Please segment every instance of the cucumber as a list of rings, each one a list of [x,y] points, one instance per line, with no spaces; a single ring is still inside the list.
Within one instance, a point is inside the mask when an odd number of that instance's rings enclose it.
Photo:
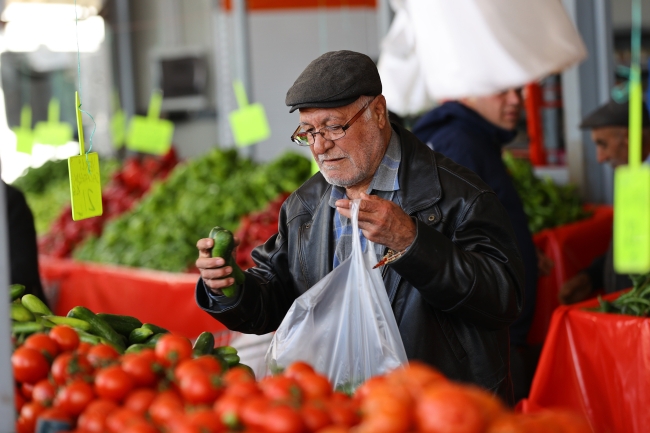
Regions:
[[[53,313],[46,304],[33,294],[27,294],[21,297],[21,301],[22,305],[23,305],[35,315],[53,315]]]
[[[67,316],[86,321],[91,325],[91,332],[96,335],[103,338],[121,353],[125,350],[125,345],[120,334],[111,327],[105,320],[100,317],[97,317],[93,312],[86,308],[81,306],[76,306],[70,310]]]
[[[193,347],[193,357],[199,357],[199,356],[211,354],[214,347],[215,341],[213,334],[209,332],[202,332],[196,340]]]
[[[223,360],[227,363],[229,367],[233,367],[239,364],[240,360],[239,356],[235,354],[226,354],[228,355],[223,355],[221,356]]]
[[[138,319],[134,317],[125,315],[119,315],[104,313],[98,313],[97,316],[101,318],[105,321],[116,331],[124,336],[128,337],[133,330],[142,326],[142,322]]]
[[[231,346],[222,346],[214,348],[213,353],[221,356],[230,355],[237,355],[237,349]]]
[[[147,340],[144,344],[151,345],[151,347],[155,346],[155,345],[161,337],[167,334],[168,333],[157,333],[159,334],[155,334]]]
[[[10,315],[13,320],[19,322],[30,322],[35,320],[34,314],[23,305],[20,303],[11,303],[11,311]]]
[[[100,337],[89,333],[79,329],[75,329],[75,330],[79,336],[80,340],[80,341],[88,343],[94,345],[100,344],[102,342]]]
[[[12,322],[12,334],[30,334],[38,332],[43,330],[45,328],[40,323],[31,321],[33,322]]]
[[[48,315],[40,317],[50,322],[55,325],[65,325],[73,328],[78,329],[85,331],[91,331],[91,324],[86,321],[70,317],[66,317],[53,315]]]
[[[156,346],[150,344],[144,343],[146,344],[133,344],[128,347],[125,351],[125,353],[137,353],[142,351],[143,350],[148,349],[152,349]]]
[[[232,253],[234,246],[234,238],[232,232],[224,228],[216,226],[210,231],[209,237],[214,240],[214,245],[212,249],[212,257],[221,257],[226,261],[226,265],[231,267],[233,270],[231,275],[235,280],[235,285],[240,285],[244,283],[245,275],[233,258]],[[222,293],[227,297],[234,297],[238,290],[236,286],[231,286],[222,289]]]
[[[142,324],[142,328],[148,329],[150,330],[155,334],[165,333],[169,333],[169,331],[168,330],[153,324],[147,323]]]
[[[239,363],[231,368],[241,368],[245,370],[250,373],[250,374],[255,380],[255,374],[252,368],[249,366],[248,365]]]
[[[13,301],[23,296],[23,295],[25,291],[25,286],[20,284],[12,284],[11,286],[10,284],[10,289],[11,301]]]
[[[136,328],[131,331],[128,340],[130,345],[136,344],[143,343],[150,337],[154,334],[153,331],[147,328]]]

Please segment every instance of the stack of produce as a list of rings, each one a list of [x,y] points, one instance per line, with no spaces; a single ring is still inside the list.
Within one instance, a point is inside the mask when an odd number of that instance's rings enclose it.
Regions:
[[[11,184],[23,192],[34,217],[36,231],[39,236],[47,233],[56,217],[57,211],[70,202],[70,191],[67,160],[51,160],[36,168],[30,167]],[[103,160],[100,165],[102,186],[107,183],[107,179],[119,168],[119,161],[112,159]]]
[[[101,236],[89,239],[74,253],[74,257],[81,260],[179,272],[191,270],[197,255],[196,244],[198,239],[207,237],[212,227],[218,225],[232,231],[236,229],[242,216],[260,209],[284,191],[293,191],[310,176],[310,160],[294,153],[288,153],[265,165],[259,165],[248,159],[240,158],[234,150],[215,149],[203,157],[178,166],[165,182],[154,185],[151,191],[135,208],[107,224]]]
[[[516,159],[510,152],[503,152],[503,160],[512,178],[516,189],[522,201],[525,213],[528,217],[529,227],[533,234],[548,228],[552,228],[586,218],[591,214],[583,209],[576,187],[571,185],[560,186],[549,179],[541,179],[535,176],[532,166],[528,160]]]
[[[241,219],[241,223],[236,235],[239,239],[240,243],[236,251],[236,261],[242,269],[247,269],[256,265],[250,256],[253,249],[267,241],[270,237],[278,232],[278,219],[281,206],[289,195],[288,193],[283,193],[277,198],[269,203],[263,211],[253,213],[245,216]]]
[[[102,196],[103,215],[79,221],[73,221],[69,201],[69,186],[67,178],[67,162],[66,166],[66,203],[59,215],[51,225],[49,232],[39,239],[39,253],[61,258],[70,256],[75,247],[85,239],[91,236],[98,236],[102,233],[105,223],[131,209],[136,202],[148,191],[154,181],[165,179],[178,161],[175,153],[172,149],[161,158],[149,155],[142,157],[132,157],[127,159],[121,169],[113,174],[107,184],[103,187]],[[100,168],[104,166],[104,161],[100,161]]]
[[[650,273],[629,276],[633,283],[632,289],[611,302],[603,299],[599,295],[599,306],[598,311],[607,313],[622,314],[644,317],[650,316]]]

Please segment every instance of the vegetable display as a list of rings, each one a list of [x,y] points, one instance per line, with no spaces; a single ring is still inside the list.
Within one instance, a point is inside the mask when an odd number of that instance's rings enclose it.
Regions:
[[[633,283],[633,286],[631,290],[621,295],[613,301],[609,301],[602,299],[599,295],[599,306],[598,311],[608,313],[623,314],[644,317],[650,316],[650,273],[638,275],[631,275],[629,276]]]
[[[287,153],[267,164],[260,165],[237,155],[236,151],[216,149],[206,155],[178,166],[165,182],[155,184],[150,192],[135,208],[107,224],[101,236],[89,239],[74,253],[74,257],[82,260],[180,272],[192,269],[196,256],[196,240],[206,237],[211,227],[218,225],[232,231],[236,230],[241,217],[261,208],[284,191],[293,191],[310,177],[310,161],[304,157],[294,153]]]
[[[522,201],[525,213],[528,217],[529,229],[533,234],[547,228],[552,228],[586,218],[590,215],[583,207],[575,186],[569,185],[559,186],[549,179],[541,179],[535,176],[532,166],[528,160],[516,159],[510,152],[503,152],[503,160],[512,178],[518,194]]]

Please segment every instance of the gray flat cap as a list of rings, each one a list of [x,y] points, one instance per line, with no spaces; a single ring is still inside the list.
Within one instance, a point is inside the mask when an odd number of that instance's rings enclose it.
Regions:
[[[287,93],[284,104],[291,107],[290,112],[303,108],[333,108],[348,105],[363,95],[374,96],[381,94],[382,88],[381,80],[375,63],[366,55],[352,51],[342,50],[325,53],[311,62],[296,80]]]
[[[602,105],[586,116],[580,124],[580,128],[587,129],[616,126],[629,127],[629,106],[628,102],[620,104],[613,100],[609,100],[608,102]],[[642,102],[642,123],[643,127],[650,127],[650,120],[646,106]]]

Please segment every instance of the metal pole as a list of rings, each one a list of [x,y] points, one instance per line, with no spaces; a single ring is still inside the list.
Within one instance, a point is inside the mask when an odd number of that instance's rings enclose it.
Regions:
[[[119,67],[119,80],[122,105],[128,119],[135,114],[135,98],[131,39],[130,24],[129,0],[116,0],[116,8],[117,24],[116,28],[117,48],[117,52]]]
[[[7,219],[6,192],[4,183],[0,183],[0,292],[5,291],[4,302],[0,301],[0,348],[0,392],[0,432],[5,433],[13,433],[15,424],[14,387],[14,382],[10,358],[12,353],[12,345],[10,328],[9,295],[8,290],[10,281],[9,276],[10,271],[9,262],[9,245]]]
[[[235,77],[242,82],[250,102],[254,101],[250,76],[250,67],[249,46],[248,27],[247,4],[247,0],[233,0],[232,5],[232,9],[234,29],[234,43],[235,51],[234,55],[235,59]],[[255,154],[255,145],[247,146],[247,155],[252,159]]]
[[[390,0],[377,0],[377,12],[378,34],[378,38],[380,45],[383,40],[387,33],[388,33],[393,16],[393,12],[390,6]]]

